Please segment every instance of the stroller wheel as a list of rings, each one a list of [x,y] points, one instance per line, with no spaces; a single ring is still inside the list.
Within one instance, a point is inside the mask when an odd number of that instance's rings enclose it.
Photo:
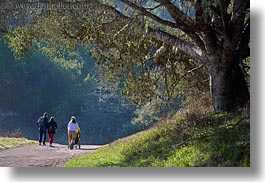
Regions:
[[[72,142],[69,147],[70,149],[70,150],[74,148],[74,143]]]

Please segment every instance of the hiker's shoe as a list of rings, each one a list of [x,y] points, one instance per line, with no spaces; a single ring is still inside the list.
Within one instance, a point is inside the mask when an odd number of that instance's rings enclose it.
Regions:
[[[52,144],[49,144],[49,147],[52,147]]]
[[[41,145],[41,143],[38,144]]]
[[[43,142],[43,146],[46,146],[45,142],[44,144]]]

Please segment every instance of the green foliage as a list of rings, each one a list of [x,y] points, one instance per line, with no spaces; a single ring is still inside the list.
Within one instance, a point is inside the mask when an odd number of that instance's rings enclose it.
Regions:
[[[71,72],[73,77],[76,78],[77,78],[81,75],[81,71],[83,67],[83,66],[81,62],[75,59],[69,59],[61,58],[55,57],[57,58],[52,59],[53,62],[67,71]]]
[[[198,124],[196,125],[188,125],[189,122],[179,113],[173,119],[161,121],[158,125],[146,131],[144,131],[102,147],[99,150],[87,155],[82,156],[75,158],[66,164],[67,167],[112,167],[116,166],[125,167],[185,167],[200,166],[209,167],[220,166],[249,167],[250,165],[250,153],[249,122],[249,118],[242,118],[235,116],[230,117],[227,121],[225,125],[218,125],[214,124],[206,126]],[[206,116],[201,120],[212,120],[215,124],[218,117]]]
[[[81,48],[77,54],[68,54],[63,56],[51,57],[43,57],[39,52],[31,58],[23,59],[16,61],[11,52],[5,44],[1,43],[0,48],[1,53],[0,58],[0,110],[4,113],[11,111],[15,113],[12,119],[12,125],[0,123],[1,127],[11,131],[15,128],[20,128],[27,137],[35,137],[34,130],[27,129],[35,126],[35,119],[46,110],[50,115],[54,115],[58,123],[58,128],[65,128],[65,125],[71,115],[76,115],[81,124],[83,136],[82,137],[82,142],[87,143],[91,143],[104,144],[137,131],[140,129],[135,127],[130,122],[135,108],[126,101],[122,101],[118,92],[112,92],[111,86],[102,85],[98,84],[103,80],[94,69],[94,61],[88,58]],[[65,133],[61,130],[63,132],[58,132],[57,141],[65,144]],[[4,121],[6,119],[0,118]]]
[[[2,53],[0,57],[0,95],[1,93],[0,102],[0,108],[7,111],[12,110],[24,116],[29,116],[49,110],[58,113],[74,111],[80,104],[80,99],[81,95],[75,93],[82,93],[82,78],[80,78],[83,74],[87,74],[82,72],[83,68],[83,64],[75,60],[69,60],[61,58],[60,59],[56,59],[52,62],[47,61],[49,58],[37,55],[30,59],[25,59],[18,61],[16,61],[8,48],[1,42],[0,47]]]
[[[249,40],[244,40],[239,32],[248,26],[243,24],[249,21],[249,7],[248,2],[243,2],[240,8],[232,1],[187,1],[181,0],[168,3],[164,2],[158,3],[151,1],[129,1],[140,9],[130,6],[126,2],[103,0],[105,1],[94,1],[90,8],[76,11],[59,9],[49,10],[45,9],[27,12],[23,10],[14,16],[14,20],[9,16],[5,16],[5,10],[0,11],[1,19],[9,18],[9,22],[1,21],[1,25],[5,23],[10,30],[6,37],[11,48],[17,57],[22,57],[35,46],[55,58],[61,58],[66,54],[75,53],[79,47],[89,47],[88,52],[97,60],[103,76],[109,83],[120,82],[119,87],[121,93],[139,106],[158,98],[168,100],[189,91],[190,87],[197,87],[204,90],[207,86],[208,76],[203,68],[207,66],[209,73],[213,67],[219,67],[218,63],[241,62],[242,60],[233,60],[231,55],[218,56],[215,52],[229,54],[239,51],[248,52],[234,47],[240,42],[248,47]],[[69,64],[63,64],[64,67],[81,66],[80,60],[76,61],[71,60]],[[233,39],[226,36],[227,30],[231,25],[231,36],[236,35]],[[167,50],[163,51],[159,54],[159,49],[168,44]],[[205,36],[206,29],[213,36]],[[237,12],[241,16],[232,16]],[[200,64],[193,59],[200,59]],[[232,60],[227,61],[223,60],[228,58]],[[77,75],[82,74],[78,71]]]
[[[181,100],[180,98],[176,98],[166,102],[160,99],[156,99],[138,108],[137,109],[135,112],[135,116],[133,120],[131,121],[137,125],[142,125],[143,128],[146,128],[157,122],[159,119],[169,117],[175,113],[180,109],[180,104]]]
[[[188,90],[194,87],[205,89],[207,87],[205,82],[202,82],[207,79],[207,76],[204,69],[199,69],[193,72],[192,69],[199,67],[198,63],[192,60],[179,51],[174,47],[168,48],[173,51],[169,54],[165,53],[158,58],[154,59],[147,55],[162,44],[161,42],[148,38],[137,33],[137,27],[132,27],[129,32],[121,32],[119,36],[114,41],[111,35],[109,39],[105,37],[101,42],[102,46],[93,49],[92,56],[97,60],[97,64],[104,78],[109,82],[113,82],[122,81],[119,90],[125,97],[130,99],[134,103],[138,105],[142,105],[156,99],[170,100],[182,95],[184,90]],[[111,47],[111,49],[103,49],[106,47]],[[194,76],[196,71],[197,77]]]
[[[207,77],[205,70],[201,69],[196,71],[196,79],[194,79],[194,72],[186,72],[199,66],[200,65],[175,47],[171,47],[164,53],[158,57],[154,58],[155,51],[164,43],[153,38],[148,37],[143,34],[139,25],[145,21],[150,26],[159,26],[148,18],[144,19],[136,14],[131,15],[132,21],[129,23],[111,11],[105,11],[101,13],[100,6],[82,11],[77,12],[57,10],[59,11],[44,11],[35,23],[24,26],[10,28],[10,33],[6,36],[10,47],[17,57],[27,53],[33,47],[40,48],[43,54],[49,54],[55,63],[68,70],[73,70],[77,78],[83,66],[83,62],[77,55],[74,59],[67,55],[79,54],[77,50],[80,46],[87,48],[87,52],[95,59],[100,73],[109,84],[120,83],[116,89],[125,97],[128,98],[137,105],[142,105],[158,98],[168,100],[183,94],[183,89],[188,86],[189,88],[193,86],[206,87],[206,83],[202,83]],[[156,8],[153,12],[160,16],[170,17],[166,11],[160,8]],[[164,26],[159,25],[161,29],[166,30],[174,35],[183,36],[180,32]],[[119,3],[104,2],[112,6],[115,4],[119,7]],[[155,3],[146,2],[148,6],[155,6]],[[21,47],[20,42],[24,43]],[[26,41],[17,41],[26,39]]]
[[[14,30],[12,30],[10,29],[8,33],[7,33],[5,37],[6,37],[8,44],[11,49],[18,60],[19,59],[24,58],[27,53],[32,49],[33,40],[34,38],[30,33],[30,28],[26,26],[27,27],[18,27]]]

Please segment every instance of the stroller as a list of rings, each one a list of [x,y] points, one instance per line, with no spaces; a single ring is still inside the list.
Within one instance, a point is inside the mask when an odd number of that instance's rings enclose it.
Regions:
[[[81,148],[80,141],[81,132],[80,128],[78,128],[76,137],[75,141],[70,144],[70,142],[68,145],[68,149],[73,149],[75,145],[76,150],[78,145],[79,150]],[[69,139],[69,136],[68,137]]]
[[[79,150],[81,148],[80,141],[81,134],[80,136],[81,132],[81,130],[79,126],[77,133],[77,136],[75,142],[75,147],[76,149],[78,145]]]

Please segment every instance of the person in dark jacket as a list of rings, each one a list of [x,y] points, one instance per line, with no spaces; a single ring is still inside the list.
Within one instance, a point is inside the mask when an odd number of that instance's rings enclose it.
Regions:
[[[55,121],[54,117],[52,116],[49,121],[47,126],[48,130],[48,137],[50,145],[48,146],[52,147],[52,145],[54,138],[55,131],[57,128],[57,123]]]
[[[45,144],[46,138],[47,129],[48,119],[48,113],[46,112],[37,120],[37,124],[39,131],[39,144],[40,146],[42,142],[44,146],[45,145],[47,144]]]

